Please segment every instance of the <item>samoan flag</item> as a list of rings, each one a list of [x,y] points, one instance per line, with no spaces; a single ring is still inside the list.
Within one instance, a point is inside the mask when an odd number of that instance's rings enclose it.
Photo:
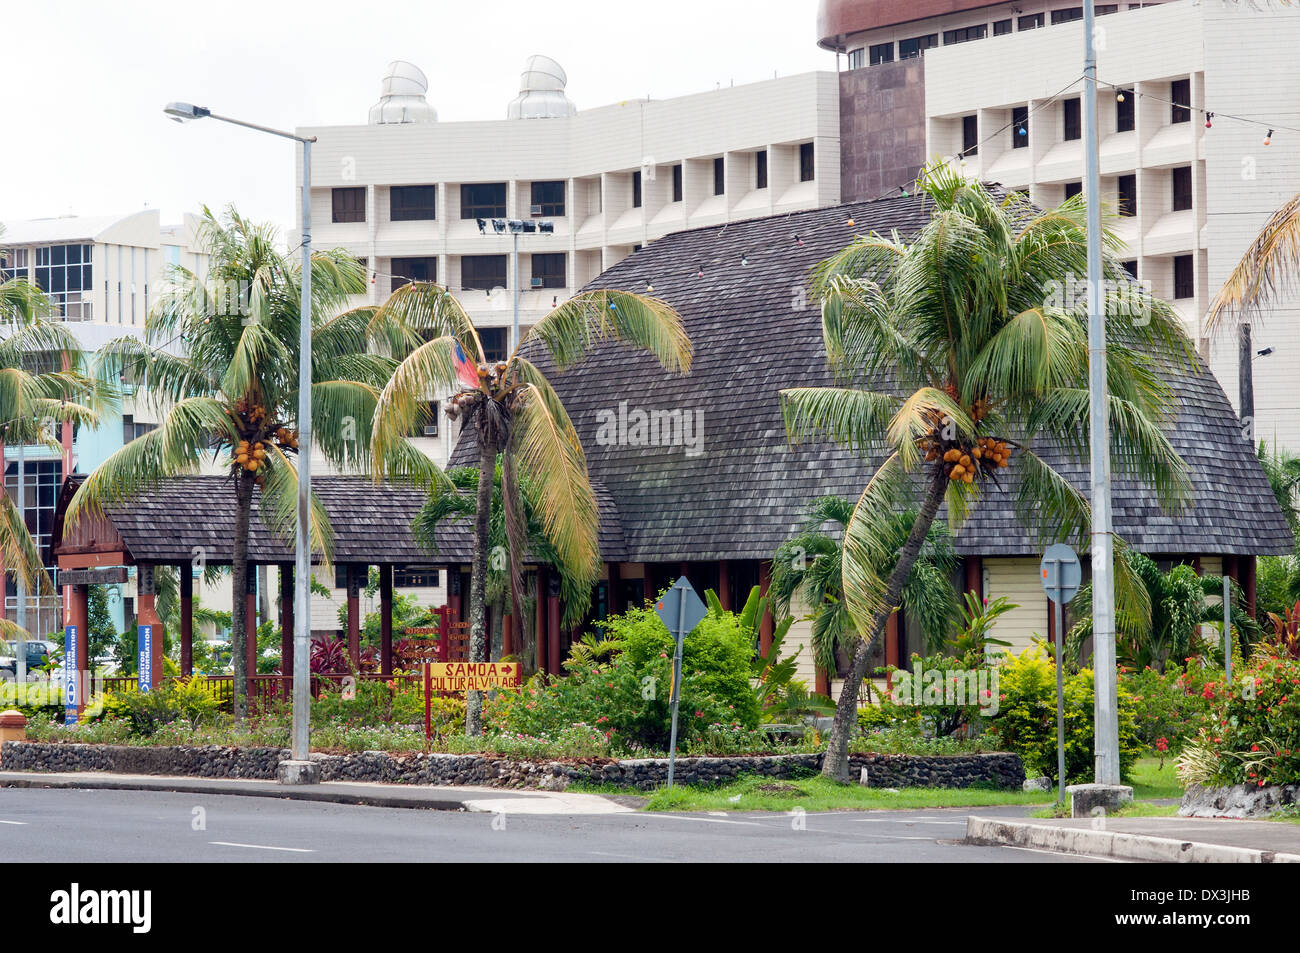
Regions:
[[[477,370],[474,364],[470,361],[458,342],[455,347],[455,362],[458,379],[468,387],[477,388],[479,384]]]

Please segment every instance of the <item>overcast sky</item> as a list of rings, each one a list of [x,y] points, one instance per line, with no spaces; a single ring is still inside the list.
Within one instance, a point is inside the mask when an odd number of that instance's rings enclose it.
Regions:
[[[164,118],[160,108],[171,99],[195,102],[236,117],[275,127],[365,123],[388,61],[404,58],[423,68],[430,81],[429,99],[443,120],[503,119],[527,55],[541,52],[558,59],[569,75],[568,95],[581,109],[646,95],[663,98],[833,66],[835,57],[815,44],[815,0],[549,0],[365,0],[359,2],[256,0],[193,3],[144,0],[42,0],[4,5],[0,86],[5,92],[0,159],[0,222],[70,214],[109,214],[160,207],[164,222],[177,220],[182,211],[234,202],[243,213],[288,227],[294,218],[293,143],[209,121],[179,125]]]

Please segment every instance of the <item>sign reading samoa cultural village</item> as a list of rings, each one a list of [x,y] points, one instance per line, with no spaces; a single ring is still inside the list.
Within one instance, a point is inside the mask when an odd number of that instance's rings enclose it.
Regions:
[[[484,691],[496,688],[513,687],[520,683],[520,669],[517,664],[505,662],[486,663],[450,662],[450,663],[429,663],[430,688],[436,692],[461,693],[471,691]]]

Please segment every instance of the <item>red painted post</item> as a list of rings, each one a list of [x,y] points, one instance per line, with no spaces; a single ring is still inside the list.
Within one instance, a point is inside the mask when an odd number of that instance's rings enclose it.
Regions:
[[[559,674],[561,670],[561,623],[558,576],[552,585],[548,578],[548,596],[547,600],[548,616],[548,656],[549,662],[548,669],[551,674]]]
[[[247,693],[251,707],[256,691],[256,678],[258,671],[259,652],[257,634],[257,577],[256,566],[250,561],[247,565],[245,584],[245,625],[246,641],[245,645]]]
[[[503,622],[503,657],[511,657],[515,655],[514,636],[514,625],[515,617],[513,612],[504,615]]]
[[[357,567],[349,564],[346,569],[347,627],[347,640],[349,657],[354,671],[360,671],[360,626],[359,607],[360,585]]]
[[[774,629],[773,619],[770,610],[764,612],[760,625],[760,652],[765,658],[770,651]],[[767,597],[771,579],[771,563],[769,559],[759,562],[759,581],[761,596]]]
[[[621,574],[620,565],[615,562],[610,562],[607,569],[608,583],[608,611],[610,615],[621,614],[625,609],[621,597]]]
[[[439,660],[444,663],[449,661],[449,643],[451,635],[451,610],[449,606],[443,606],[438,609],[439,621],[439,643],[438,650]]]
[[[718,565],[719,571],[718,596],[721,606],[724,611],[731,611],[732,607],[730,586],[729,579],[729,560],[721,560]]]
[[[536,668],[539,673],[549,673],[549,658],[547,646],[547,638],[548,618],[547,609],[548,573],[545,567],[538,566],[537,575],[536,612]]]
[[[137,568],[137,625],[153,625],[152,668],[151,687],[156,689],[161,686],[163,678],[163,625],[155,606],[156,595],[153,564],[140,563]]]
[[[181,675],[187,677],[192,676],[193,672],[193,577],[192,566],[188,563],[183,563],[178,566],[180,601]]]

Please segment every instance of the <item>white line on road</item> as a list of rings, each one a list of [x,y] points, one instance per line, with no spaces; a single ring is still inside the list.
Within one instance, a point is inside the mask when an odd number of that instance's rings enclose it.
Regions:
[[[291,852],[310,853],[315,850],[297,848],[261,845],[237,843],[231,842],[209,842],[211,845],[233,847]]]
[[[710,817],[704,817],[684,815],[644,813],[638,816],[643,817],[651,817],[670,820],[679,820],[732,825],[766,827],[770,826],[754,821],[744,821],[732,820]]]
[[[26,826],[28,822],[23,822],[7,820],[0,820],[0,824],[3,824],[17,826]]]

